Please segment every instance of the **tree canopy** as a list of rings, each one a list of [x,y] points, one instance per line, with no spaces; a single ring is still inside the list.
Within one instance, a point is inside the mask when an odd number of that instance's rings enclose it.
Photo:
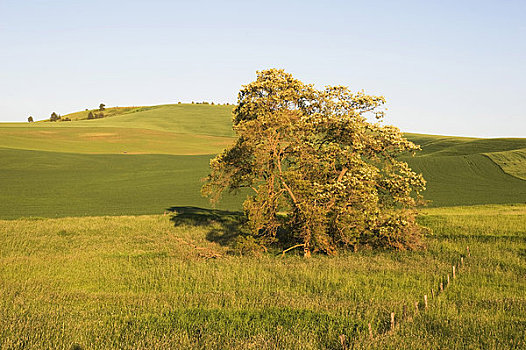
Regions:
[[[423,177],[410,169],[407,163],[399,159],[400,155],[413,153],[420,148],[406,139],[396,127],[383,125],[385,98],[351,91],[346,87],[336,86],[318,90],[312,85],[303,83],[282,70],[272,69],[258,72],[256,81],[242,87],[233,114],[233,128],[237,136],[236,143],[211,160],[210,173],[203,188],[203,194],[210,197],[213,202],[218,201],[222,193],[247,188],[252,192],[244,202],[247,224],[254,236],[266,244],[275,241],[282,230],[304,247],[305,255],[315,252],[334,254],[340,249],[357,249],[364,246],[406,249],[419,246],[423,229],[414,221],[414,213],[425,185]]]

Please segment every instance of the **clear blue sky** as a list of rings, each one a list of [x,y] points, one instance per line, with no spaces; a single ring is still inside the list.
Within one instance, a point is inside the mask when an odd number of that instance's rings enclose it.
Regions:
[[[108,106],[147,105],[197,100],[234,103],[240,86],[255,79],[255,71],[269,67],[283,68],[301,80],[322,87],[326,85],[346,85],[354,89],[383,95],[387,98],[389,111],[387,122],[410,132],[488,137],[505,136],[526,137],[526,1],[427,1],[226,1],[151,1],[0,0],[0,121],[25,121],[30,114],[41,120],[54,111],[60,114],[96,107],[102,101]]]

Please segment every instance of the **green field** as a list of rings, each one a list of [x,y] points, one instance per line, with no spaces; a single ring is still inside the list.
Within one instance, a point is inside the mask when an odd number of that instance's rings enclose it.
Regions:
[[[38,126],[29,130],[25,128],[8,128],[0,129],[0,148],[7,148],[29,150],[37,150],[66,153],[97,154],[164,154],[191,155],[212,154],[232,143],[232,138],[227,137],[192,134],[177,133],[148,129],[108,127],[58,127],[52,128]]]
[[[342,349],[339,338],[343,333],[353,349],[397,348],[402,349],[517,349],[526,347],[526,156],[526,139],[482,139],[413,134],[405,135],[424,149],[416,157],[406,159],[414,169],[422,173],[428,182],[425,197],[431,205],[417,219],[432,232],[425,240],[428,249],[412,252],[362,251],[331,257],[315,256],[307,260],[293,252],[284,257],[276,256],[278,247],[259,257],[237,255],[232,245],[239,233],[239,212],[244,195],[227,196],[214,211],[199,192],[210,159],[233,140],[229,106],[179,104],[147,107],[109,108],[105,119],[85,120],[88,110],[68,115],[73,122],[0,123],[0,349],[72,349],[74,344],[83,349]],[[459,275],[443,293],[436,297],[440,282],[444,283],[454,264]],[[396,330],[390,331],[390,312],[396,312]],[[424,295],[429,296],[429,310],[424,310]],[[459,266],[461,256],[465,258],[465,266]],[[468,258],[467,245],[473,254]]]
[[[507,173],[521,179],[526,180],[526,147],[521,149],[516,149],[509,151],[488,153],[487,155],[496,163]]]
[[[201,178],[206,177],[209,159],[233,141],[231,126],[231,106],[196,104],[178,104],[146,107],[108,108],[106,119],[86,120],[88,110],[67,115],[73,122],[2,123],[0,127],[0,218],[13,218],[31,216],[54,217],[101,215],[132,215],[161,213],[172,206],[190,206],[211,207],[200,195]],[[445,206],[502,203],[522,203],[526,202],[525,157],[526,139],[481,139],[412,134],[407,134],[408,138],[421,145],[424,150],[417,157],[408,159],[412,167],[423,174],[428,182],[425,198],[430,200],[430,206]],[[227,209],[241,208],[242,196],[227,199],[217,207]]]
[[[0,125],[0,218],[14,218],[27,216],[58,217],[96,215],[129,215],[161,213],[172,206],[183,205],[209,207],[208,202],[200,196],[201,179],[207,175],[209,159],[233,141],[230,123],[231,106],[189,105],[183,104],[130,109],[120,108],[118,113],[103,119],[89,120],[74,120],[87,117],[87,111],[67,115],[75,121],[67,122],[8,123]],[[237,198],[226,198],[219,206],[224,209],[239,209],[243,196]]]
[[[343,333],[356,349],[392,348],[415,349],[518,349],[526,346],[526,205],[426,209],[419,221],[435,233],[426,238],[428,250],[413,252],[357,252],[332,257],[316,256],[307,260],[293,253],[283,258],[270,254],[259,257],[229,255],[229,245],[235,237],[236,216],[179,207],[179,215],[0,220],[0,349],[69,349],[75,342],[85,349],[248,349],[340,349],[339,336]],[[451,273],[452,265],[457,265],[457,278],[439,296],[431,297]],[[395,312],[396,330],[389,332],[390,312]],[[429,296],[429,310],[424,310],[424,294]],[[369,338],[368,323],[373,330],[373,339]],[[415,302],[419,302],[419,312],[415,313]],[[472,257],[465,256],[469,245]],[[459,266],[462,255],[466,266]],[[219,258],[206,259],[213,254]]]
[[[42,121],[35,123],[2,123],[2,127],[20,127],[31,128],[40,127],[53,128],[90,127],[131,128],[157,130],[178,133],[232,137],[231,118],[232,106],[196,104],[177,104],[175,105],[164,105],[145,107],[137,107],[130,110],[122,108],[118,108],[107,117],[102,119],[86,120],[88,111],[84,111],[70,114],[63,116],[72,118],[73,122],[50,122]],[[108,112],[114,110],[109,107]]]
[[[160,213],[174,205],[209,206],[207,200],[199,195],[201,180],[208,174],[208,163],[210,156],[151,155],[129,155],[123,156],[110,154],[92,155],[6,149],[0,149],[0,183],[4,187],[0,195],[2,198],[1,217],[10,219],[22,216],[64,217],[71,216],[149,214]],[[226,197],[221,203],[223,209],[237,209],[239,205],[239,198]]]
[[[417,157],[406,159],[413,169],[423,174],[428,183],[425,198],[432,201],[430,206],[440,206],[509,203],[526,203],[526,181],[518,176],[520,171],[526,171],[526,159],[517,157],[512,166],[507,166],[505,162],[515,155],[517,151],[526,146],[526,139],[482,139],[411,134],[406,134],[409,139],[422,146],[423,150]]]

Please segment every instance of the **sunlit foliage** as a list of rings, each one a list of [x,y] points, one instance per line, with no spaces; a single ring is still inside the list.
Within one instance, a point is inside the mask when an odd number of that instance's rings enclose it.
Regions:
[[[356,249],[363,246],[385,246],[404,249],[418,246],[421,230],[414,220],[413,211],[417,204],[420,192],[425,189],[425,182],[422,176],[412,171],[406,163],[396,157],[416,151],[420,148],[404,138],[396,127],[382,125],[385,99],[380,96],[371,96],[361,92],[354,93],[345,87],[339,86],[316,90],[313,85],[303,83],[282,70],[272,69],[258,72],[256,81],[244,86],[239,93],[237,106],[233,110],[233,128],[238,137],[236,142],[211,161],[211,171],[202,192],[214,201],[219,199],[223,191],[233,191],[243,188],[250,188],[254,191],[243,204],[252,233],[268,242],[275,240],[279,231],[289,232],[304,248],[307,257],[312,252],[336,253],[340,248]]]

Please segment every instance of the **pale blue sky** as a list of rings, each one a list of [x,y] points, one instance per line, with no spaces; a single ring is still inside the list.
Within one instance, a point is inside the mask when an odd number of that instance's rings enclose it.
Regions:
[[[489,137],[506,136],[526,137],[526,1],[275,1],[110,1],[68,1],[0,0],[0,121],[25,121],[30,114],[41,120],[54,111],[60,114],[96,107],[101,101],[110,106],[143,105],[197,101],[235,102],[240,86],[255,79],[255,71],[269,67],[283,68],[302,81],[318,85],[346,85],[354,89],[383,95],[387,98],[389,111],[387,122],[409,132]]]

